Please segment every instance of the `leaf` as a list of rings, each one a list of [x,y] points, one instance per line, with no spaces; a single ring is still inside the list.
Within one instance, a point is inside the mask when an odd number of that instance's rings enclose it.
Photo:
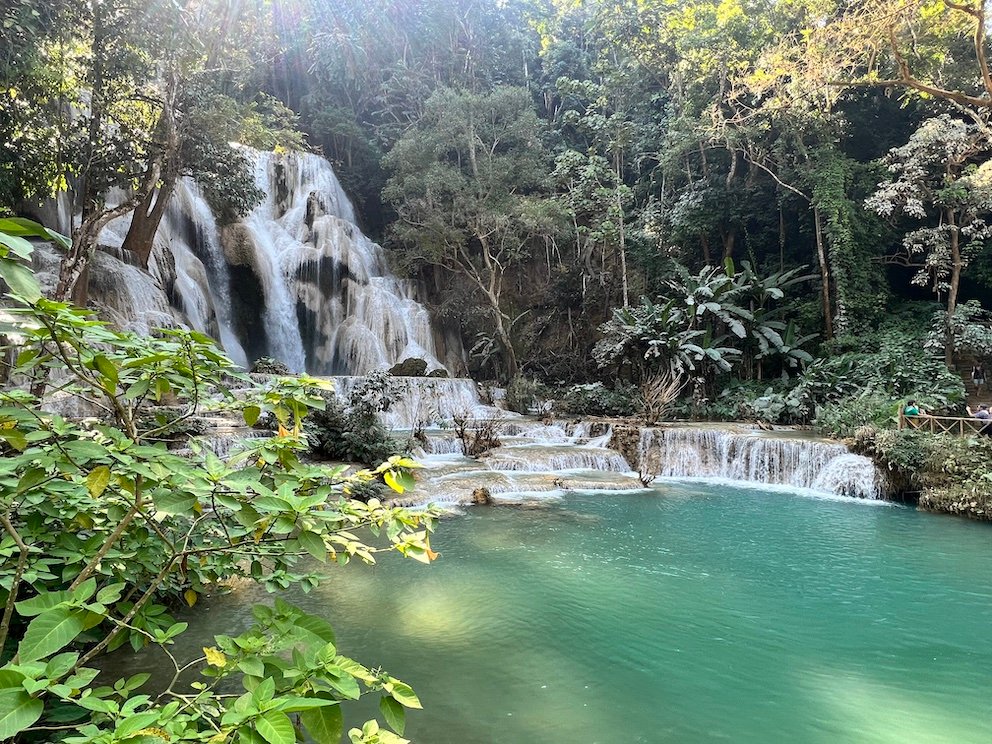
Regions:
[[[261,414],[261,409],[257,406],[248,406],[243,409],[243,417],[246,425],[250,427],[256,424]]]
[[[326,643],[335,643],[335,635],[332,626],[324,619],[308,614],[298,618],[293,622],[296,629],[303,630],[307,632]]]
[[[397,493],[402,493],[406,490],[406,486],[401,482],[398,471],[394,470],[387,470],[382,476],[383,480],[386,481],[386,485],[393,489]]]
[[[86,483],[87,489],[93,498],[98,498],[106,489],[110,482],[111,476],[111,472],[109,467],[105,465],[100,465],[92,470],[86,477]]]
[[[410,686],[398,680],[393,680],[386,688],[397,702],[407,708],[422,709],[422,706],[418,698]]]
[[[389,726],[398,734],[403,735],[405,727],[405,709],[401,704],[391,697],[385,696],[380,699],[380,711]]]
[[[339,744],[343,733],[343,715],[339,705],[304,711],[300,715],[300,719],[312,739],[318,744]]]
[[[202,649],[208,665],[223,668],[227,665],[227,658],[225,654],[216,648],[212,647],[205,647]]]
[[[23,690],[7,690],[0,693],[0,740],[5,741],[12,739],[15,735],[34,724],[41,716],[44,710],[44,704],[41,700],[33,698]]]
[[[84,629],[83,613],[63,607],[57,607],[41,614],[30,623],[18,647],[19,663],[39,660],[57,652],[75,639]]]
[[[242,672],[250,676],[260,677],[264,676],[264,664],[260,659],[253,657],[248,657],[238,662],[237,666]]]
[[[326,562],[328,551],[323,541],[316,533],[305,531],[299,534],[297,539],[302,547],[315,558],[322,562]]]
[[[153,499],[156,509],[161,512],[168,515],[172,515],[191,514],[196,503],[196,497],[188,493],[169,491],[163,491],[154,495]]]
[[[119,377],[118,368],[108,358],[101,354],[97,354],[93,360],[97,369],[101,374],[110,384],[106,386],[108,390],[112,390],[116,387]]]
[[[27,470],[18,482],[16,491],[19,495],[36,486],[47,478],[47,471],[43,468],[35,467]]]
[[[65,590],[53,592],[42,592],[35,596],[28,599],[17,602],[15,606],[20,615],[26,617],[37,616],[69,600],[70,596],[69,592]]]
[[[24,451],[27,447],[28,443],[25,434],[15,429],[11,429],[9,430],[0,430],[0,438],[4,439],[10,446],[19,451]]]
[[[199,595],[195,591],[191,589],[187,589],[183,595],[184,599],[189,607],[193,607],[196,603]]]
[[[258,733],[270,744],[295,744],[295,730],[289,717],[283,712],[272,710],[255,720],[255,727]]]
[[[26,266],[17,261],[7,258],[0,258],[0,276],[10,289],[12,293],[19,295],[30,302],[34,302],[42,297],[40,287],[32,271]]]

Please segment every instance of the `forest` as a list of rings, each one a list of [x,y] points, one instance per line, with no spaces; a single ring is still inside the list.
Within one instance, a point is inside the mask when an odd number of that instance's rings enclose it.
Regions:
[[[685,414],[721,418],[749,415],[780,422],[808,421],[818,407],[853,397],[919,397],[926,406],[960,410],[966,398],[956,378],[987,352],[988,317],[982,306],[992,278],[986,219],[991,202],[986,167],[990,90],[983,4],[903,1],[849,5],[814,2],[345,2],[41,3],[17,0],[4,11],[1,109],[0,206],[13,212],[67,190],[80,216],[58,285],[61,296],[85,300],[85,266],[104,224],[123,213],[135,213],[123,247],[145,262],[176,181],[188,175],[202,185],[219,220],[235,220],[260,200],[244,163],[226,143],[316,151],[332,162],[367,231],[385,245],[391,266],[422,283],[435,317],[458,333],[467,352],[465,374],[528,388],[544,386],[593,406],[628,408],[645,379],[664,376]],[[107,205],[112,188],[129,193],[124,203]],[[856,379],[859,367],[878,372],[870,380]]]
[[[700,464],[717,446],[760,466],[762,483],[867,500],[902,499],[926,509],[991,520],[989,424],[940,435],[912,422],[967,419],[990,398],[984,371],[992,362],[992,108],[988,4],[979,0],[6,0],[0,7],[0,414],[0,740],[89,744],[362,742],[405,743],[406,711],[422,708],[410,684],[343,654],[325,616],[278,599],[192,649],[175,645],[220,586],[309,595],[327,582],[323,564],[374,563],[389,552],[432,565],[437,492],[456,482],[450,505],[493,505],[506,482],[522,493],[663,489],[655,479],[686,476],[664,453],[690,451]],[[298,369],[267,351],[282,341],[275,325],[233,354],[233,327],[253,329],[253,318],[194,308],[179,281],[191,265],[208,286],[220,271],[203,252],[182,266],[165,238],[206,246],[203,224],[216,226],[227,292],[258,318],[277,281],[250,264],[261,252],[253,213],[287,206],[327,270],[286,263],[285,276],[305,287],[284,306],[301,351]],[[136,276],[154,281],[164,305],[190,322],[135,329],[94,314],[93,295]],[[346,348],[369,369],[347,369],[325,330],[352,304],[366,315]],[[372,696],[382,721],[348,729],[341,708]],[[417,459],[445,455],[465,460],[439,477]],[[130,646],[142,664],[103,665]],[[361,253],[363,265],[331,254],[339,243]],[[193,197],[207,204],[202,222],[188,218]],[[777,429],[789,436],[759,441],[746,432]],[[164,666],[145,673],[150,650]],[[326,192],[294,192],[319,181]]]

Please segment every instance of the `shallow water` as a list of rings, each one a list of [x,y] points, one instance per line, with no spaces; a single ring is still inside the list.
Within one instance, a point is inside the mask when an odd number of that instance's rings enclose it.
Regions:
[[[315,594],[282,594],[283,598],[333,621],[341,651],[371,666],[380,665],[415,687],[427,710],[409,714],[407,736],[420,744],[619,744],[627,742],[992,742],[992,528],[875,502],[817,498],[716,484],[665,483],[644,494],[571,494],[533,509],[479,508],[442,522],[433,543],[442,558],[429,568],[397,558],[338,570]],[[207,644],[212,633],[230,633],[249,622],[247,605],[270,598],[253,590],[211,600],[183,641],[192,649]],[[350,724],[376,714],[372,704],[345,709]]]

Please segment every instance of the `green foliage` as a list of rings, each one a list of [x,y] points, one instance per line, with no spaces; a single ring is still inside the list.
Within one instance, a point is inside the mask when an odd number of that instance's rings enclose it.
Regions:
[[[823,404],[816,411],[815,425],[818,431],[824,435],[841,438],[853,436],[861,427],[872,426],[878,428],[892,427],[898,419],[899,408],[905,403],[882,393],[867,392],[860,395],[853,395]]]
[[[934,349],[927,346],[926,330],[910,317],[896,315],[873,334],[841,339],[827,348],[829,353],[808,366],[798,383],[804,397],[813,408],[847,401],[856,412],[858,399],[864,396],[875,396],[893,401],[916,398],[926,410],[958,410],[964,401],[964,387],[960,376],[947,368]]]
[[[532,413],[541,408],[543,400],[546,396],[546,389],[541,383],[521,376],[517,376],[511,380],[506,389],[505,403],[508,409],[523,414]]]
[[[743,362],[762,364],[767,359],[782,361],[786,368],[794,368],[813,359],[802,347],[811,338],[799,336],[793,322],[781,320],[781,308],[772,309],[765,307],[784,298],[784,290],[805,280],[798,269],[777,273],[765,278],[758,276],[747,261],[738,273],[729,260],[725,270],[707,266],[694,276],[683,267],[677,267],[676,276],[668,282],[668,294],[655,303],[643,297],[639,307],[616,309],[612,320],[600,327],[603,337],[594,350],[594,356],[601,367],[630,365],[639,377],[652,368],[659,368],[680,376],[705,373],[710,370],[727,373]]]
[[[625,416],[634,415],[640,407],[638,388],[617,383],[611,389],[601,382],[574,385],[565,389],[555,403],[554,408],[556,413],[571,415]]]
[[[42,299],[29,303],[22,298],[4,332],[18,341],[14,373],[26,388],[0,392],[0,597],[1,603],[0,738],[33,741],[40,727],[69,724],[64,742],[90,744],[155,737],[176,741],[202,741],[219,733],[234,741],[292,744],[297,735],[293,719],[317,742],[336,742],[343,731],[341,704],[372,693],[385,698],[386,721],[398,734],[377,729],[351,736],[354,741],[402,741],[403,709],[421,707],[411,688],[383,672],[370,670],[339,653],[328,623],[281,602],[254,610],[255,624],[237,637],[218,636],[200,658],[181,664],[170,648],[187,627],[171,618],[168,607],[182,601],[192,607],[202,593],[234,578],[258,582],[273,592],[299,585],[306,592],[324,579],[324,563],[375,562],[377,553],[396,552],[426,563],[435,557],[428,543],[436,512],[410,513],[372,498],[366,503],[347,498],[350,489],[382,477],[396,492],[411,487],[413,462],[395,456],[375,469],[348,476],[344,469],[303,463],[298,455],[307,446],[301,430],[309,413],[323,405],[320,379],[277,378],[235,400],[228,384],[251,385],[205,336],[177,329],[146,337],[115,331],[76,308]],[[159,417],[155,408],[166,401],[185,419],[212,405],[240,411],[248,424],[267,414],[279,421],[279,436],[250,440],[225,460],[195,445],[187,458],[170,452],[160,435],[177,422],[174,414]],[[90,665],[101,653],[125,646],[152,649],[174,673],[173,681],[153,695],[140,692],[148,675],[97,683],[98,670]],[[76,420],[45,412],[37,393],[57,386],[57,396],[71,395],[93,409],[95,418]],[[179,678],[195,668],[202,676],[188,688]]]
[[[305,425],[310,452],[320,458],[373,465],[408,450],[407,445],[394,439],[380,421],[378,414],[387,411],[401,393],[388,373],[377,371],[367,376],[352,390],[346,404],[330,391],[323,394],[323,407],[311,415]]]

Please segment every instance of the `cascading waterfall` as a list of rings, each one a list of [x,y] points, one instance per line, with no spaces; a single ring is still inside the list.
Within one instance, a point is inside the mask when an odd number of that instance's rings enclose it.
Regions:
[[[502,419],[520,417],[517,414],[485,405],[480,400],[475,382],[469,379],[455,378],[412,378],[396,377],[390,382],[396,393],[395,400],[380,417],[386,426],[396,429],[412,429],[435,426],[447,426],[457,417],[465,417],[477,420],[496,418]],[[348,401],[356,387],[363,382],[364,377],[333,377],[335,394],[343,403]]]
[[[328,162],[315,155],[298,153],[282,154],[239,148],[250,162],[264,201],[240,222],[219,226],[202,190],[188,177],[178,183],[160,227],[144,283],[131,277],[125,286],[142,288],[132,304],[111,292],[108,315],[121,315],[125,326],[185,324],[216,338],[235,361],[244,366],[263,356],[273,357],[294,371],[322,375],[364,374],[414,357],[426,360],[429,370],[444,368],[437,356],[429,313],[415,298],[413,286],[389,273],[383,250],[359,230],[352,205]],[[119,249],[127,233],[131,218],[121,218],[109,224],[101,235],[101,244]],[[123,193],[111,193],[108,201],[121,200]]]
[[[868,499],[880,499],[883,489],[882,479],[875,465],[867,458],[850,453],[842,444],[807,439],[774,437],[756,433],[711,429],[670,427],[644,430],[641,435],[640,446],[641,469],[661,477],[698,478],[716,478],[772,485],[782,485]]]
[[[631,467],[621,455],[613,450],[595,447],[571,445],[558,447],[551,445],[534,444],[495,449],[484,460],[492,470],[508,471],[550,472],[564,470],[586,469],[613,472],[629,472]]]
[[[222,229],[220,244],[238,285],[230,315],[237,320],[236,327],[249,349],[249,356],[271,355],[296,371],[323,375],[367,373],[412,357],[425,359],[430,370],[443,367],[436,355],[428,311],[414,299],[412,287],[389,273],[382,249],[359,230],[352,206],[327,160],[308,154],[277,154],[243,150],[253,162],[257,187],[266,194],[264,201],[239,224]],[[258,308],[265,308],[259,324]]]

